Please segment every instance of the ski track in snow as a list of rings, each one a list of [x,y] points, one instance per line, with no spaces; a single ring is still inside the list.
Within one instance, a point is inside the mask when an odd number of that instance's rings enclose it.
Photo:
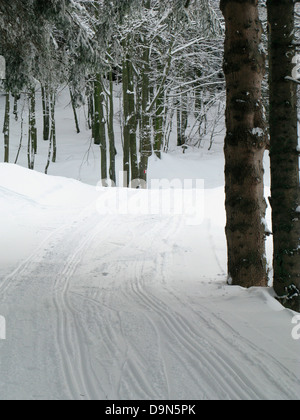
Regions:
[[[8,311],[9,328],[15,335],[0,345],[1,357],[0,399],[12,398],[37,399],[169,399],[263,399],[267,398],[300,399],[300,380],[270,353],[236,330],[226,319],[226,314],[211,310],[204,297],[196,308],[190,303],[187,295],[173,285],[168,272],[174,258],[181,259],[184,267],[185,257],[176,243],[177,233],[184,227],[181,217],[143,218],[137,229],[138,217],[135,221],[135,229],[116,216],[100,216],[91,205],[67,224],[52,232],[31,256],[3,281],[0,287],[1,302]],[[210,251],[223,274],[222,264],[212,243]],[[16,314],[9,313],[10,305],[17,302]],[[110,237],[114,225],[115,239]],[[92,276],[96,284],[89,283]],[[16,351],[23,348],[22,355]]]

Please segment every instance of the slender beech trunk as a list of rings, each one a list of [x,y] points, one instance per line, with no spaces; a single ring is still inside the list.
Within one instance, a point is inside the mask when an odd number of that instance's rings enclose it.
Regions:
[[[96,75],[96,79],[94,83],[94,121],[93,125],[94,129],[94,141],[95,145],[100,145],[101,143],[101,139],[100,135],[101,129],[101,124],[100,120],[101,116],[101,104],[102,106],[101,97],[102,90],[101,86],[100,75]]]
[[[274,244],[274,288],[279,296],[298,296],[298,310],[300,311],[300,213],[299,209],[300,203],[299,164],[297,121],[297,85],[292,81],[286,79],[287,75],[291,77],[294,66],[292,60],[296,53],[294,39],[294,0],[270,0],[267,2],[268,10],[269,33],[270,97],[270,148],[271,170],[271,197],[270,201],[272,209]]]
[[[54,163],[56,162],[57,152],[57,147],[56,130],[55,115],[56,97],[56,93],[51,93],[50,96],[50,119],[51,125],[49,142],[48,157],[46,166],[45,170],[45,174],[47,174],[51,161]]]
[[[135,93],[134,74],[132,62],[128,58],[127,62],[128,80],[128,103],[129,117],[128,121],[130,133],[130,152],[131,174],[131,181],[135,180],[139,178],[139,166],[138,162],[137,141],[137,119],[135,101]]]
[[[42,94],[42,98],[43,118],[43,140],[45,141],[49,141],[50,137],[50,104],[49,89],[47,85],[43,86],[42,84],[41,88]]]
[[[15,121],[18,121],[18,97],[16,96],[14,96],[13,112],[14,118],[15,116]]]
[[[18,102],[20,99],[20,95],[16,94],[15,93],[14,98],[13,113],[15,117],[15,121],[18,121]]]
[[[14,163],[17,164],[22,147],[23,142],[24,128],[24,118],[23,116],[24,112],[25,102],[24,104],[21,111],[21,131],[19,145],[16,157]]]
[[[71,101],[72,108],[74,116],[75,125],[77,134],[81,133],[80,132],[80,129],[79,124],[77,112],[75,98],[71,87],[69,87],[69,89]]]
[[[161,93],[157,99],[156,103],[156,107],[154,121],[154,151],[156,156],[160,159],[161,159],[161,154],[164,136],[164,95],[162,91]]]
[[[129,54],[127,54],[123,64],[123,93],[124,115],[124,149],[123,168],[124,172],[128,174],[128,186],[129,184],[129,172],[131,177],[131,181],[139,179],[139,169],[137,151],[137,138],[136,134],[137,128],[137,122],[135,102],[134,77],[133,69]]]
[[[101,178],[104,185],[105,185],[107,178],[107,153],[105,120],[104,115],[104,95],[102,83],[102,78],[101,74],[97,74],[95,82],[94,107],[95,110],[94,115],[95,119],[94,124],[94,134],[95,144],[100,146],[101,160]]]
[[[114,124],[114,101],[113,78],[113,73],[114,72],[110,71],[109,76],[109,84],[110,88],[109,91],[109,105],[108,110],[109,114],[108,119],[108,126],[109,148],[110,162],[109,171],[109,177],[116,185],[116,172],[115,163],[116,149],[115,145]]]
[[[93,140],[95,139],[94,128],[94,102],[93,93],[92,95],[89,91],[88,93],[88,126],[89,130],[92,130],[92,136]]]
[[[6,96],[5,113],[3,130],[4,138],[4,161],[5,163],[9,163],[9,156],[10,136],[10,93],[8,92],[7,91]]]
[[[36,113],[35,89],[35,88],[29,88],[28,103],[29,112],[28,123],[28,143],[27,150],[28,168],[32,170],[34,169],[35,161],[35,156],[37,153],[37,136],[36,117],[35,113]]]
[[[184,102],[184,97],[185,96],[181,95],[178,103],[177,112],[177,145],[179,146],[183,146],[186,142],[186,131],[188,124],[188,114],[185,108],[186,104]]]
[[[55,114],[56,100],[56,93],[53,93],[51,96],[50,112],[51,116],[51,131],[52,143],[53,151],[52,158],[52,162],[55,163],[57,158],[57,147],[56,128]]]
[[[180,95],[178,99],[177,110],[177,146],[181,146],[185,145],[186,141],[186,132],[188,124],[187,100],[187,93],[184,93],[182,88],[179,92],[181,94]],[[186,71],[185,64],[184,62],[180,64],[180,74],[183,79],[184,79],[186,75]]]
[[[29,108],[30,106],[29,119],[30,135],[33,155],[34,154],[35,156],[37,153],[37,135],[36,114],[36,104],[35,93],[35,89],[34,87],[30,89],[29,98],[30,103]]]
[[[151,123],[150,114],[148,110],[150,99],[150,67],[149,63],[150,57],[150,48],[146,45],[144,45],[143,61],[142,80],[142,94],[141,127],[140,157],[140,173],[139,178],[144,181],[147,181],[148,161],[152,154],[151,133]]]
[[[123,117],[124,121],[123,128],[123,171],[126,175],[126,182],[124,186],[129,186],[130,161],[130,136],[129,115],[130,117],[129,108],[128,94],[129,86],[129,77],[128,73],[127,58],[123,62],[122,80],[123,94]]]
[[[227,88],[227,101],[226,120],[227,132],[225,142],[225,150],[226,205],[227,219],[226,232],[228,248],[228,267],[229,283],[246,287],[267,285],[267,277],[265,247],[265,227],[263,221],[266,209],[266,203],[264,197],[264,178],[263,159],[266,142],[266,128],[263,113],[261,85],[265,72],[265,58],[260,48],[262,31],[258,13],[258,0],[221,0],[221,9],[225,18],[226,30],[224,66]]]

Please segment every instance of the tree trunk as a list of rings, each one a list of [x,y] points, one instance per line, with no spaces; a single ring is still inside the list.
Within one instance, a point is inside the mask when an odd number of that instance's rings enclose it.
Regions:
[[[28,146],[27,150],[28,164],[28,168],[32,170],[34,169],[35,161],[35,156],[37,153],[37,136],[36,117],[35,113],[36,113],[35,89],[36,88],[29,88],[28,104],[29,110],[28,133]]]
[[[127,56],[123,62],[122,82],[123,92],[123,116],[124,120],[123,129],[123,171],[126,175],[126,182],[124,186],[128,187],[129,183],[130,161],[130,138],[129,115],[129,104],[128,100],[129,80],[127,61]]]
[[[100,126],[100,118],[101,110],[100,110],[102,102],[101,101],[101,92],[102,92],[100,80],[100,76],[96,74],[96,79],[94,83],[94,121],[93,125],[94,129],[94,144],[96,145],[100,145],[101,141],[100,134],[101,129]]]
[[[4,161],[5,163],[9,163],[9,153],[10,133],[10,94],[8,91],[6,94],[6,98],[5,113],[3,130],[4,138]]]
[[[15,93],[14,98],[13,113],[15,117],[15,121],[18,121],[18,102],[20,99],[20,95],[16,94]]]
[[[135,103],[134,78],[132,64],[128,53],[123,63],[123,92],[124,114],[124,163],[123,168],[124,172],[128,174],[128,186],[129,184],[129,172],[131,167],[131,181],[139,179],[139,170],[137,152],[137,139],[136,135],[137,127],[137,123]]]
[[[36,115],[36,104],[35,93],[35,89],[34,87],[30,89],[29,97],[30,105],[29,104],[30,110],[29,114],[30,116],[29,118],[30,134],[32,148],[32,152],[35,156],[37,153],[37,136]]]
[[[135,180],[139,178],[139,170],[137,148],[137,121],[135,101],[135,92],[134,75],[133,66],[131,61],[128,56],[127,62],[128,80],[128,106],[129,116],[128,120],[130,136],[130,151],[131,173],[131,181]]]
[[[48,157],[46,166],[45,170],[45,174],[48,174],[48,170],[50,165],[51,160],[54,163],[56,162],[57,151],[56,136],[55,112],[56,100],[56,93],[54,92],[49,95],[50,99],[50,112],[51,126],[49,142]],[[52,159],[51,159],[51,155],[52,155]]]
[[[160,159],[161,159],[161,154],[163,142],[164,134],[164,98],[163,91],[157,99],[154,121],[154,151],[156,156]]]
[[[57,147],[56,128],[55,114],[56,100],[56,93],[53,93],[51,96],[51,103],[50,107],[51,115],[51,132],[52,142],[53,152],[52,159],[52,163],[56,163],[57,155]]]
[[[92,130],[92,137],[93,141],[95,139],[94,130],[94,101],[93,94],[89,92],[88,93],[88,122],[87,120],[89,130]]]
[[[183,146],[186,142],[186,131],[188,124],[188,114],[185,108],[186,108],[186,104],[183,99],[183,95],[181,95],[177,106],[177,146]]]
[[[109,149],[110,159],[109,176],[112,181],[116,184],[116,172],[115,163],[116,149],[115,145],[114,124],[114,100],[113,79],[113,75],[112,71],[110,71],[109,78],[110,91],[109,98],[109,106],[108,113],[109,111],[108,124]]]
[[[296,53],[294,42],[294,0],[271,0],[267,2],[268,10],[269,34],[269,44],[270,52],[269,56],[270,74],[269,78],[270,88],[270,148],[271,170],[271,201],[273,223],[274,245],[274,286],[276,293],[280,296],[300,295],[300,209],[299,163],[297,121],[297,84],[285,78],[292,75],[294,65],[292,61]]]
[[[95,117],[94,128],[95,144],[100,146],[101,158],[101,178],[104,186],[106,185],[107,175],[107,156],[106,133],[105,122],[103,105],[104,99],[104,94],[102,84],[101,75],[97,73],[95,84],[95,98],[94,110],[95,108],[94,117]]]
[[[80,132],[80,128],[78,118],[76,107],[76,104],[74,95],[70,86],[69,88],[70,96],[72,108],[74,116],[75,125],[77,134],[81,133]]]
[[[43,117],[43,140],[45,141],[49,141],[50,135],[50,105],[49,90],[48,86],[43,86],[41,87],[42,91],[42,97]]]
[[[267,277],[265,247],[265,227],[263,222],[265,217],[266,205],[264,197],[264,180],[263,159],[266,143],[266,128],[263,113],[261,86],[265,70],[265,58],[260,48],[262,29],[258,13],[258,0],[221,0],[221,8],[226,22],[226,31],[224,65],[227,88],[227,101],[226,120],[227,132],[225,142],[225,173],[226,205],[227,219],[226,232],[228,248],[228,267],[229,283],[243,287],[262,286],[267,286]]]
[[[140,154],[140,169],[139,178],[144,181],[147,181],[148,162],[149,158],[152,154],[151,134],[150,115],[149,111],[148,111],[150,95],[150,82],[149,78],[150,74],[150,68],[149,64],[150,54],[150,48],[146,45],[144,45],[143,61],[142,78],[142,96],[141,123],[141,131]]]
[[[22,147],[23,142],[24,126],[24,116],[23,118],[24,109],[25,105],[23,105],[21,112],[21,131],[19,145],[15,161],[14,163],[17,164]]]

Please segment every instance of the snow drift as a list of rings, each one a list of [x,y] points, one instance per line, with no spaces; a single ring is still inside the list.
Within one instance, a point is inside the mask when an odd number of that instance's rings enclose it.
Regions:
[[[226,250],[224,232],[223,188],[205,190],[205,212],[202,224],[189,226],[184,215],[150,214],[146,215],[98,214],[97,203],[103,194],[117,195],[117,189],[100,190],[69,179],[47,176],[15,166],[1,164],[0,169],[1,254],[0,315],[6,319],[6,340],[0,340],[0,399],[76,399],[300,399],[300,341],[292,338],[294,313],[281,307],[272,295],[272,289],[243,289],[226,285]]]

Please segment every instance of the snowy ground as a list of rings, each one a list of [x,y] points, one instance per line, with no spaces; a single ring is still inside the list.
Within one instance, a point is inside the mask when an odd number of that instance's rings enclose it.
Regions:
[[[272,289],[256,289],[246,290],[226,285],[226,261],[223,165],[221,144],[208,154],[204,149],[183,155],[176,151],[163,157],[163,163],[153,160],[150,167],[150,178],[163,177],[170,179],[205,178],[205,210],[202,223],[192,225],[187,215],[161,214],[118,214],[112,211],[103,211],[102,202],[113,202],[117,195],[121,206],[127,200],[136,200],[138,191],[128,191],[126,196],[119,189],[97,189],[97,149],[93,147],[79,174],[79,167],[89,142],[85,132],[78,136],[71,134],[73,129],[70,110],[62,106],[59,114],[61,131],[59,135],[59,162],[51,167],[50,173],[68,178],[48,176],[13,165],[0,164],[0,224],[2,234],[0,238],[0,315],[6,318],[6,340],[0,340],[0,399],[197,399],[300,399],[300,342],[291,337],[294,313],[281,307],[272,296]],[[46,147],[42,145],[37,161],[37,169],[43,171]],[[157,193],[140,191],[143,203],[147,193],[157,205],[161,196]],[[182,197],[182,190],[171,190],[175,203]],[[17,150],[18,134],[15,130],[13,147]],[[20,160],[23,166],[26,162],[25,151]],[[270,258],[272,248],[268,242],[268,254]],[[86,185],[70,178],[82,179]]]

